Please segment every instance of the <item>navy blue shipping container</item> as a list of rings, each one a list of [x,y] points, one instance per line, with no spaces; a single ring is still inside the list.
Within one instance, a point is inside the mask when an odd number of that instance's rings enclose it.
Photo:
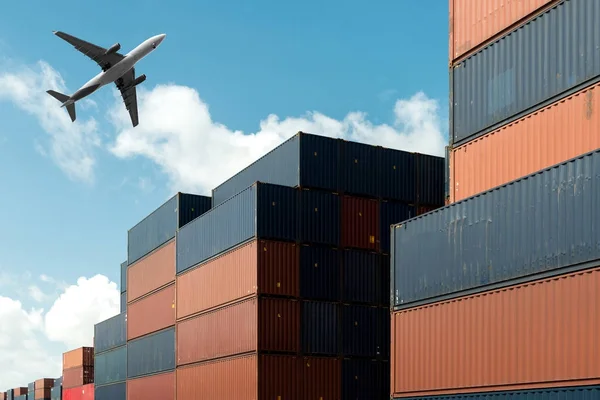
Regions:
[[[500,391],[481,393],[477,393],[416,397],[404,397],[400,400],[596,400],[600,398],[600,386],[581,386],[579,387],[574,387],[535,389],[514,391]]]
[[[412,219],[394,227],[391,235],[394,246],[392,254],[392,305],[403,307],[493,288],[542,277],[542,273],[547,276],[597,265],[600,259],[600,214],[598,206],[600,199],[600,149],[502,186]]]
[[[127,264],[130,265],[175,237],[177,230],[209,210],[211,205],[211,198],[209,197],[182,193],[178,193],[132,228],[128,232],[128,257]]]
[[[380,341],[383,338],[380,332],[382,327],[378,326],[378,308],[370,306],[356,305],[342,305],[341,310],[341,325],[342,347],[342,353],[344,357],[363,357],[376,358],[383,347]]]
[[[298,223],[300,231],[298,239],[303,242],[318,243],[336,246],[340,244],[340,216],[341,204],[340,197],[336,194],[321,191],[299,190],[299,208]]]
[[[121,263],[121,293],[124,293],[127,289],[127,268],[128,264],[126,260],[125,262]]]
[[[389,399],[390,385],[390,370],[389,362],[364,359],[344,359],[342,362],[342,381],[341,400],[370,400]]]
[[[99,323],[94,326],[94,352],[96,354],[124,345],[127,339],[126,332],[126,313],[121,313],[113,317]]]
[[[403,203],[388,201],[382,201],[380,204],[380,244],[379,249],[382,253],[389,254],[390,252],[390,236],[391,226],[414,217],[417,215],[416,211],[417,211],[416,207]]]
[[[454,106],[450,134],[456,144],[463,143],[557,100],[598,80],[600,73],[600,25],[596,23],[600,18],[600,3],[596,0],[566,0],[481,50],[452,69],[451,102]]]
[[[384,272],[390,268],[382,264],[382,256],[374,252],[355,250],[343,250],[342,255],[342,301],[349,303],[383,304],[382,299],[389,304],[389,289],[386,290],[385,277],[387,274],[388,278],[387,286],[389,287],[389,274]],[[381,293],[384,289],[386,293]]]
[[[311,245],[311,246],[300,246],[300,297],[304,299],[321,300],[339,301],[340,297],[340,256],[337,249],[328,247]]]
[[[417,188],[417,204],[421,206],[440,206],[444,205],[444,191],[445,163],[444,158],[423,154],[416,154]]]
[[[94,386],[94,400],[126,400],[126,383],[120,383],[102,386]]]
[[[339,342],[339,308],[338,304],[325,302],[309,301],[303,301],[301,309],[301,349],[304,354],[325,355],[336,355],[340,353]]]
[[[51,400],[62,400],[62,386],[56,386],[52,388],[51,389]]]
[[[127,292],[122,292],[120,298],[120,313],[122,314],[126,313],[127,307]]]
[[[105,352],[100,354],[96,354],[94,358],[94,383],[97,385],[104,385],[124,381],[127,379],[127,346],[122,346],[122,347]]]
[[[173,327],[126,343],[128,348],[127,359],[127,377],[131,378],[175,369],[175,328]]]
[[[390,329],[391,329],[390,322],[390,311],[389,306],[386,307],[381,307],[377,309],[378,317],[377,325],[379,330],[378,329],[379,340],[378,355],[377,353],[378,359],[390,361],[390,342],[391,338]]]
[[[390,199],[410,203],[416,203],[416,197],[417,178],[416,167],[416,154],[379,147],[377,157],[378,162],[376,179],[379,183],[378,196],[384,199]]]
[[[374,146],[356,142],[344,141],[341,151],[341,165],[340,172],[342,184],[342,191],[345,193],[373,197],[379,197],[379,181],[378,177],[379,169],[379,148]]]

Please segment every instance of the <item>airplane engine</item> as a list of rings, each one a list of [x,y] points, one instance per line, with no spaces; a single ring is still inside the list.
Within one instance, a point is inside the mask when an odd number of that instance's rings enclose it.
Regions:
[[[134,87],[143,82],[146,80],[146,76],[147,75],[143,74],[139,76],[134,80],[132,87],[133,85]]]
[[[119,43],[116,43],[108,49],[106,51],[106,55],[114,53],[120,50],[121,46]]]

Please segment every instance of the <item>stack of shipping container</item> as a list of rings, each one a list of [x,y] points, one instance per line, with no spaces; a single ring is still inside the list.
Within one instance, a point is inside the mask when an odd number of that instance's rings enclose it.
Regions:
[[[392,227],[391,303],[392,313],[391,394],[393,398],[464,399],[504,398],[517,399],[600,399],[600,347],[596,344],[600,329],[600,242],[598,205],[600,201],[600,119],[596,97],[600,71],[598,22],[600,18],[600,3],[595,0],[536,1],[503,3],[474,0],[450,1],[451,108],[447,206]]]
[[[80,397],[86,393],[93,392],[95,368],[94,347],[82,347],[63,353],[62,390],[63,398],[71,400],[90,399],[89,396]],[[47,393],[50,394],[50,389]]]
[[[29,400],[51,400],[51,389],[54,387],[55,379],[51,378],[43,378],[37,380],[29,385],[28,391],[29,395],[28,396]]]
[[[50,391],[51,396],[51,400],[62,400],[62,375],[60,378],[54,379],[54,383]]]

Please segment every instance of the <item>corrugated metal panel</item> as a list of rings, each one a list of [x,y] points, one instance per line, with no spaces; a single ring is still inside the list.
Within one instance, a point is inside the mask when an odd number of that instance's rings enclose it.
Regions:
[[[596,84],[499,129],[456,148],[452,151],[452,161],[453,178],[451,200],[458,201],[577,156],[600,148],[600,136],[598,132],[600,121],[600,84]]]
[[[129,285],[128,292],[128,301],[129,303],[171,282],[175,281],[176,246],[175,241],[171,241],[145,257],[133,264],[130,264],[127,270]]]
[[[390,377],[389,370],[389,363],[365,359],[344,359],[342,362],[342,374],[341,400],[371,399],[382,399],[389,398],[390,389],[389,384]]]
[[[390,329],[391,322],[390,315],[390,311],[389,307],[382,307],[377,309],[378,316],[377,325],[380,328],[378,332],[379,339],[378,352],[378,359],[385,360],[390,360],[390,355],[391,327]]]
[[[381,328],[378,324],[378,317],[377,308],[368,306],[354,305],[342,305],[341,310],[342,317],[341,320],[342,352],[345,357],[351,356],[366,357],[376,357],[381,347],[379,332]]]
[[[488,1],[472,0],[450,0],[449,38],[449,58],[451,62],[472,51],[492,38],[515,27],[524,22],[544,6],[557,1],[551,0]]]
[[[339,320],[338,316],[339,310],[338,304],[333,303],[310,301],[303,301],[301,309],[301,349],[304,354],[313,354],[334,355],[339,354],[340,350],[339,342]]]
[[[259,241],[258,258],[259,256],[258,271],[258,293],[263,294],[282,295],[287,296],[298,297],[300,290],[300,274],[299,269],[300,251],[299,246],[293,243],[266,241]]]
[[[390,235],[391,225],[395,224],[416,216],[416,209],[414,206],[403,203],[387,201],[382,201],[380,205],[380,243],[379,250],[388,255],[390,251]]]
[[[124,346],[101,354],[97,354],[94,371],[94,383],[97,385],[102,385],[125,381],[127,377],[127,367],[128,355],[127,346]]]
[[[64,379],[63,386],[64,389],[80,386],[94,382],[94,375],[95,367],[90,366],[75,367],[68,369],[63,369],[63,375]]]
[[[147,400],[151,399],[170,400],[174,400],[176,391],[175,382],[175,371],[159,374],[141,378],[133,379],[127,381],[127,400]]]
[[[378,156],[379,150],[377,147],[361,143],[346,141],[343,144],[341,154],[341,174],[343,185],[343,192],[351,194],[375,197],[378,195]]]
[[[281,399],[300,400],[300,395],[302,388],[302,383],[300,377],[299,367],[300,367],[299,358],[292,356],[263,355],[258,357],[258,399]]]
[[[378,192],[380,197],[384,199],[392,199],[403,202],[412,203],[416,201],[416,159],[413,153],[383,148],[379,148],[377,156],[379,164],[377,172],[377,178],[379,182],[379,187]]]
[[[127,377],[129,378],[171,370],[175,368],[175,328],[169,328],[169,329],[140,338],[134,340],[127,343]]]
[[[257,196],[255,213],[256,225],[256,236],[260,238],[269,239],[279,239],[292,241],[298,239],[298,223],[297,219],[298,201],[298,196],[303,192],[284,186],[277,186],[266,184],[258,184],[256,195]]]
[[[94,366],[94,347],[81,347],[76,349],[63,353],[63,369],[69,369],[74,367],[83,366]]]
[[[175,309],[175,283],[153,294],[133,303],[129,304],[127,318],[127,340],[131,340],[144,335],[164,329],[171,326],[175,325],[176,314]]]
[[[342,274],[343,278],[342,291],[342,301],[354,303],[377,304],[382,298],[386,301],[389,300],[388,291],[383,295],[379,292],[383,289],[382,280],[382,267],[384,267],[381,262],[382,258],[377,253],[357,250],[347,250],[342,252]]]
[[[300,246],[300,297],[304,299],[340,301],[340,256],[337,249],[323,246],[311,245],[309,246]]]
[[[597,344],[597,338],[600,334],[600,314],[597,309],[600,302],[600,267],[592,270],[564,275],[398,312],[392,316],[395,347],[393,356],[395,368],[392,373],[394,395],[413,395],[454,394],[458,392],[524,389],[533,387],[570,386],[600,383],[600,348]],[[410,362],[410,368],[403,367]]]
[[[380,298],[379,303],[389,308],[390,302],[390,290],[391,284],[390,273],[391,259],[390,255],[382,254],[382,258],[380,268],[381,275],[379,281],[381,289],[379,293],[380,293]]]
[[[94,383],[68,389],[65,389],[63,393],[63,400],[94,400]],[[37,397],[37,390],[36,393],[36,399],[42,399],[47,398],[43,396],[41,397]]]
[[[445,146],[445,169],[444,174],[445,172],[444,181],[444,195],[447,199],[450,195],[450,180],[451,182],[450,173],[450,146]]]
[[[423,206],[423,205],[432,206],[440,206],[444,204],[444,158],[423,154],[415,154],[416,159],[417,191],[417,204]]]
[[[97,324],[94,327],[94,346],[93,350],[96,354],[124,345],[126,342],[127,336],[126,332],[127,324],[127,314],[122,313]]]
[[[300,240],[305,243],[310,243],[325,244],[335,246],[339,245],[340,241],[340,197],[336,194],[320,191],[302,190],[298,192],[300,197],[300,206],[298,220],[300,231]],[[299,238],[295,236],[287,239],[294,240]]]
[[[580,157],[477,196],[437,210],[394,227],[394,250],[392,257],[394,294],[393,305],[404,306],[421,301],[432,301],[437,297],[478,288],[483,285],[502,284],[510,280],[545,272],[550,273],[562,268],[600,259],[600,234],[594,227],[600,225],[600,217],[596,205],[600,196],[600,150]]]
[[[95,386],[94,390],[95,392],[95,400],[126,400],[126,382],[121,383],[103,386],[101,387]]]
[[[377,250],[380,239],[380,231],[379,227],[380,217],[379,213],[380,209],[379,205],[379,201],[371,199],[346,196],[342,196],[341,203],[341,246],[347,248],[357,248],[369,250]]]
[[[211,198],[210,197],[178,193],[128,231],[128,264],[130,265],[152,251],[175,237],[176,231],[186,223],[195,218],[203,214],[210,209]]]
[[[124,293],[127,289],[127,268],[128,264],[125,260],[121,265],[121,283],[120,285],[121,293]]]
[[[310,188],[318,188],[330,191],[337,191],[342,182],[339,173],[340,147],[344,144],[341,140],[317,135],[302,133],[300,137],[300,160],[299,169],[300,179],[299,183],[301,187]],[[291,164],[290,159],[283,162]]]
[[[300,303],[296,300],[269,298],[262,298],[259,300],[258,321],[259,328],[258,337],[258,350],[268,352],[280,352],[295,353],[299,351],[300,331]]]
[[[303,385],[300,399],[339,399],[341,396],[341,360],[336,358],[327,358],[307,357],[302,360],[300,372]]]
[[[600,386],[567,387],[560,387],[537,389],[514,391],[500,391],[477,393],[444,395],[427,397],[427,400],[595,400],[600,398]],[[403,400],[423,400],[423,397],[402,397]]]
[[[127,309],[127,292],[123,292],[120,296],[120,313],[122,314],[126,313]]]
[[[457,145],[480,134],[525,112],[532,112],[546,101],[552,101],[583,84],[588,84],[600,74],[600,53],[596,50],[600,45],[600,25],[595,23],[600,17],[600,4],[595,0],[566,0],[525,25],[457,65],[453,70],[453,123],[450,134]]]

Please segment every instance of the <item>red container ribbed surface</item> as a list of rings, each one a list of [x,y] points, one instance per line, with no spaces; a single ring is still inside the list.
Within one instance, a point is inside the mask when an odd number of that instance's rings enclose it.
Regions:
[[[341,241],[342,247],[359,249],[376,250],[379,242],[379,203],[377,200],[347,196],[342,196]]]
[[[49,399],[51,396],[51,388],[43,388],[43,387],[34,390],[34,399],[38,400]],[[31,399],[31,394],[29,394],[28,399]]]
[[[162,287],[167,285],[171,282],[175,281],[176,270],[175,259],[176,247],[175,240],[173,240],[131,265],[127,269],[127,302],[129,303]]]
[[[63,371],[63,388],[69,388],[86,385],[94,382],[94,367],[75,367]]]
[[[158,374],[140,378],[127,380],[127,400],[146,400],[150,399],[171,400],[175,400],[175,371],[166,373]]]
[[[62,400],[94,400],[94,384],[86,384],[86,385],[65,389],[62,390],[63,395]]]
[[[176,316],[175,303],[175,284],[172,285],[132,303],[128,304],[127,315],[127,340],[131,340],[169,327],[174,325]]]

